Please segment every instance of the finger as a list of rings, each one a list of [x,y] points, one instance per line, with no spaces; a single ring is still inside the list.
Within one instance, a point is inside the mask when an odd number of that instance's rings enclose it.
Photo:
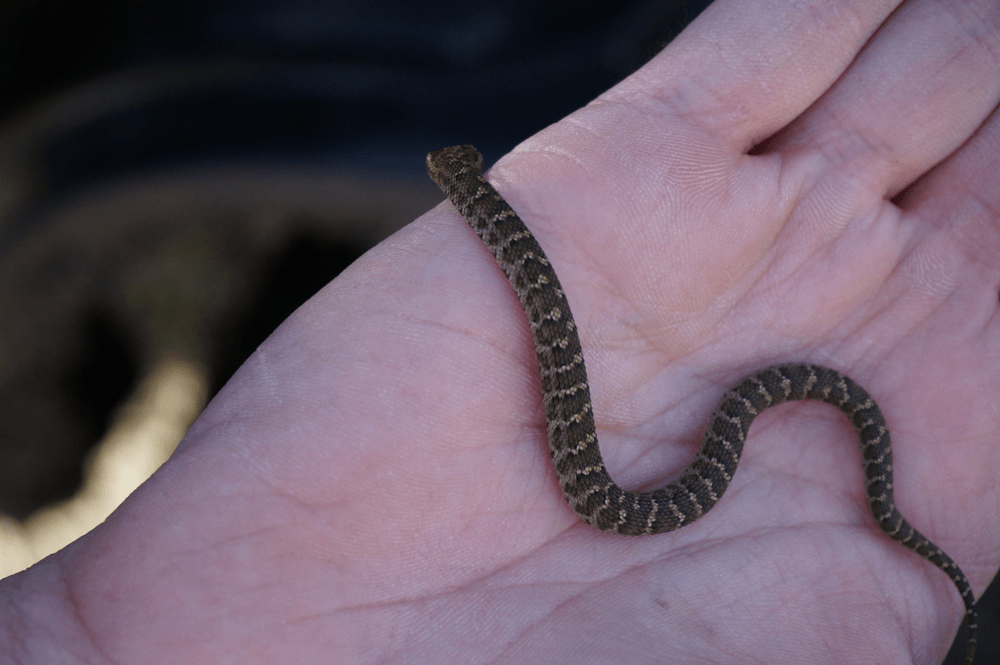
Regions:
[[[652,61],[602,98],[612,101],[653,102],[670,106],[670,113],[683,115],[741,151],[783,127],[815,101],[841,75],[883,21],[898,6],[900,0],[811,0],[792,3],[762,1],[719,0],[712,5]]]
[[[946,263],[938,256],[912,255],[903,267],[910,270],[904,278],[935,292],[951,292],[959,279],[967,280],[989,305],[985,309],[992,325],[1000,325],[1000,321],[993,321],[1000,289],[1000,216],[1000,181],[997,176],[1000,171],[1000,111],[995,111],[964,146],[898,197],[895,202],[911,217],[918,217],[924,229],[924,242],[913,254],[930,252],[938,254],[946,248],[954,248],[956,254]],[[971,321],[967,312],[952,321]],[[932,235],[943,242],[933,242]]]
[[[819,152],[842,173],[883,195],[892,196],[964,142],[1000,100],[1000,6],[993,0],[941,3],[934,0],[911,0],[893,15],[828,94],[789,128],[762,147],[766,151],[792,151],[799,145]]]

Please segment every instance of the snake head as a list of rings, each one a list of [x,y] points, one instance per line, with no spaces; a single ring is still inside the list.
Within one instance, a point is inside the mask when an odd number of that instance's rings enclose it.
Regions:
[[[433,151],[427,155],[426,162],[428,174],[440,186],[446,174],[454,174],[469,170],[470,166],[476,174],[481,172],[483,164],[483,157],[475,147],[466,144],[448,147]]]

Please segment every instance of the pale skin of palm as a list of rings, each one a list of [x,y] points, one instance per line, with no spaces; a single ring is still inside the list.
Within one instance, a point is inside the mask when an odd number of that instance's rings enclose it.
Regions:
[[[881,534],[866,511],[856,438],[844,416],[826,404],[794,403],[771,409],[755,421],[731,487],[709,515],[675,532],[637,539],[605,534],[583,523],[566,504],[549,463],[533,343],[520,305],[492,257],[450,204],[442,204],[371,251],[291,316],[246,363],[195,424],[171,460],[98,529],[26,572],[4,580],[0,661],[38,662],[561,663],[936,663],[942,658],[962,617],[962,602],[945,574]],[[994,2],[825,0],[791,3],[719,0],[644,68],[585,108],[525,141],[493,168],[488,177],[534,232],[561,277],[580,329],[604,457],[614,478],[626,488],[649,488],[676,476],[695,454],[705,422],[718,396],[745,373],[778,362],[813,361],[848,373],[879,400],[893,434],[897,504],[910,521],[956,560],[980,595],[1000,565],[1000,300],[1000,10]]]

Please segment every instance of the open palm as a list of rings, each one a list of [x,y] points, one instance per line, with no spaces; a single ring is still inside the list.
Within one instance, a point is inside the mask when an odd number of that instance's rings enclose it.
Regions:
[[[933,663],[943,657],[963,612],[959,596],[945,574],[881,534],[867,513],[856,435],[839,411],[818,403],[783,404],[756,419],[731,488],[709,515],[677,532],[635,539],[603,533],[585,524],[566,506],[548,458],[534,349],[523,311],[490,254],[449,204],[444,204],[374,249],[299,310],[250,359],[192,429],[174,457],[99,529],[5,585],[13,607],[25,607],[17,632],[28,653],[86,653],[89,662],[512,663]],[[1000,318],[1000,123],[994,111],[1000,95],[1000,11],[994,3],[844,0],[788,4],[719,0],[650,64],[598,100],[517,147],[488,176],[540,240],[568,292],[584,346],[603,454],[614,479],[629,489],[654,487],[674,477],[692,459],[713,403],[747,372],[778,362],[813,361],[848,373],[879,400],[893,434],[897,503],[906,518],[959,562],[980,594],[1000,565]]]

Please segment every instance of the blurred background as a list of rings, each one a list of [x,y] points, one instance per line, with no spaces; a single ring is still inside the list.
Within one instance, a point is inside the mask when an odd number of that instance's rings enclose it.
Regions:
[[[439,202],[442,196],[423,170],[427,151],[455,143],[474,143],[490,164],[520,141],[583,105],[645,63],[706,7],[708,0],[366,0],[201,0],[122,0],[81,3],[68,0],[8,0],[0,6],[0,578],[24,568],[94,527],[164,461],[212,395],[280,322],[364,251]],[[1000,662],[996,610],[982,617],[981,662]]]

